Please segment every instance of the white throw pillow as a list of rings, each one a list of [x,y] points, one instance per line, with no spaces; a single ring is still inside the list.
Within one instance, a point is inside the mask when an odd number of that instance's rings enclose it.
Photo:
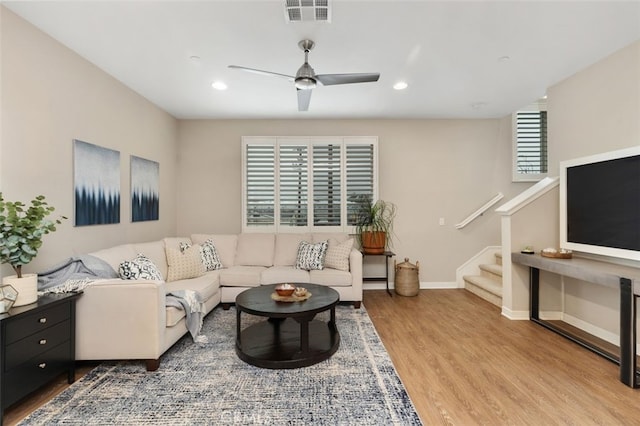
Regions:
[[[328,239],[328,246],[325,257],[324,264],[325,267],[345,271],[349,271],[349,256],[354,244],[354,239],[351,238],[341,243],[334,239]]]
[[[124,261],[119,264],[119,274],[122,279],[127,280],[135,280],[139,279],[144,280],[158,280],[162,282],[163,278],[158,268],[149,258],[142,254],[138,254],[136,258],[130,261]]]
[[[205,268],[202,262],[202,249],[199,245],[195,245],[183,250],[167,247],[166,252],[167,261],[168,265],[167,282],[198,277],[205,273]]]
[[[299,245],[295,267],[296,269],[313,270],[322,270],[324,267],[324,260],[327,250],[328,242],[324,241],[314,244],[309,243],[303,240]]]

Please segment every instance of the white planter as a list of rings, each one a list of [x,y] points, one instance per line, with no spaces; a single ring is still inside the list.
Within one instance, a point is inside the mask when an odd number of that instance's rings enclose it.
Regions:
[[[17,278],[17,275],[8,276],[3,278],[3,284],[9,284],[18,292],[18,296],[13,306],[16,307],[30,304],[36,302],[38,297],[37,294],[37,274],[23,274],[22,278]]]

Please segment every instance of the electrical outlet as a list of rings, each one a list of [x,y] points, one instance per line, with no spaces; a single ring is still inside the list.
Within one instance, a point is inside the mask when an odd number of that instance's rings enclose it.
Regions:
[[[439,225],[441,226],[445,225],[445,218],[441,218],[443,217],[439,218]]]

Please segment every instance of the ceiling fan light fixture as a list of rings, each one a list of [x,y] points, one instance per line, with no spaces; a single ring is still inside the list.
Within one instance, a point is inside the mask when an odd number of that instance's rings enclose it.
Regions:
[[[407,88],[408,86],[408,84],[404,81],[399,81],[393,85],[393,88],[396,90],[403,90]]]
[[[295,87],[301,90],[307,90],[315,88],[317,84],[315,79],[314,79],[310,77],[297,77],[295,80]]]

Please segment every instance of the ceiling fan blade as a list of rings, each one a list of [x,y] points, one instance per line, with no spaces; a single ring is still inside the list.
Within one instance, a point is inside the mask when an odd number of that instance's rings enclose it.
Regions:
[[[298,110],[301,111],[308,111],[312,90],[310,89],[305,90],[297,89],[298,105]]]
[[[355,83],[374,82],[379,80],[380,74],[378,73],[352,73],[348,74],[331,74],[315,75],[316,79],[324,85],[328,85],[349,84]]]
[[[262,75],[273,76],[281,77],[293,82],[295,78],[294,76],[287,75],[273,72],[256,69],[241,66],[233,65],[229,65],[228,67],[233,69],[237,69]]]

